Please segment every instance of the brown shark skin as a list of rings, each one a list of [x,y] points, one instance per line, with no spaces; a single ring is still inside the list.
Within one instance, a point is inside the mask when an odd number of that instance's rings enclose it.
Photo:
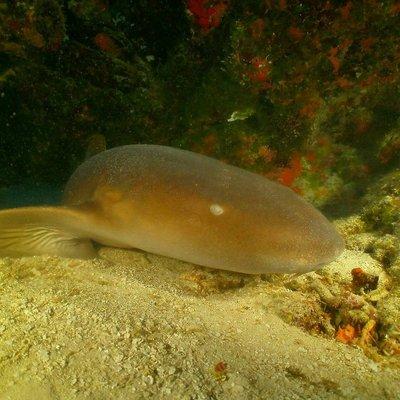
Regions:
[[[89,238],[106,245],[129,248],[136,248],[205,266],[250,274],[271,273],[305,272],[316,269],[332,261],[340,255],[344,248],[343,241],[332,225],[320,212],[291,190],[261,176],[208,157],[187,151],[164,146],[150,145],[129,145],[112,149],[96,155],[82,164],[71,177],[65,188],[64,199],[65,206],[80,210],[90,222],[85,224],[85,231],[89,231]]]

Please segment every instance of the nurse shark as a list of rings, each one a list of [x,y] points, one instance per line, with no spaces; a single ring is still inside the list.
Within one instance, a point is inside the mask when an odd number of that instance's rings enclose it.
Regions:
[[[90,158],[77,168],[65,186],[62,206],[26,207],[0,210],[0,256],[16,257],[47,254],[75,258],[88,258],[97,257],[93,242],[104,245],[125,248],[135,248],[204,266],[250,274],[267,273],[302,273],[319,268],[337,258],[344,249],[343,240],[329,221],[315,208],[291,190],[262,176],[196,153],[165,146],[140,144],[123,146],[104,151]]]

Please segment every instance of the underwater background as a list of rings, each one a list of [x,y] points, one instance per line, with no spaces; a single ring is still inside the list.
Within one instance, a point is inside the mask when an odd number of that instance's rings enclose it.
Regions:
[[[281,278],[264,276],[254,278],[202,269],[131,251],[128,268],[118,250],[103,250],[113,264],[64,261],[53,258],[15,261],[0,260],[3,290],[0,315],[0,394],[9,399],[28,398],[30,390],[42,399],[71,398],[129,398],[248,399],[265,398],[377,398],[399,399],[400,349],[400,2],[396,0],[375,1],[203,0],[138,0],[134,1],[66,0],[8,1],[0,3],[0,207],[59,203],[64,183],[85,158],[106,148],[135,143],[154,143],[192,150],[249,170],[286,185],[326,213],[346,240],[347,254],[333,269],[300,277]],[[254,342],[243,333],[229,333],[230,325],[218,319],[219,312],[241,318],[233,303],[256,310],[242,321],[244,332],[247,324],[255,329]],[[138,316],[150,297],[159,298],[150,303],[147,319],[139,320],[129,314],[136,306],[128,292],[135,291]],[[41,339],[54,313],[59,320],[53,324],[53,340]],[[225,353],[224,343],[242,343],[242,352]],[[276,364],[267,357],[266,338],[275,337],[267,351],[278,352]],[[169,303],[176,312],[166,311],[166,322],[155,317]],[[147,270],[149,261],[156,272],[169,286],[154,278]],[[286,360],[285,347],[295,353],[301,348],[300,357]],[[184,320],[185,304],[190,304],[193,319]],[[32,336],[24,341],[28,325],[34,326]],[[217,307],[215,320],[202,314],[202,307],[211,315]],[[199,349],[200,358],[192,357],[189,347]],[[143,363],[127,365],[140,354]],[[172,360],[168,347],[182,356]],[[130,306],[119,308],[118,295]],[[32,376],[39,377],[35,386],[28,386]],[[66,354],[54,346],[63,341]],[[136,347],[146,350],[133,350],[132,336],[137,339]],[[64,335],[62,327],[67,324],[72,331]],[[274,375],[280,384],[269,387]],[[71,344],[66,339],[77,335],[77,341]],[[247,343],[252,353],[244,356]],[[267,358],[272,369],[264,369]],[[181,364],[186,357],[192,365]],[[89,333],[101,342],[92,342]],[[13,393],[15,385],[24,389]],[[82,358],[72,359],[83,350]]]

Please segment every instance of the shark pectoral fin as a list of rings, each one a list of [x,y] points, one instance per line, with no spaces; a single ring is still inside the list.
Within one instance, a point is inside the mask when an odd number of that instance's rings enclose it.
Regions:
[[[12,229],[2,229],[0,232],[0,256],[4,256],[17,257],[43,254],[74,258],[91,258],[95,257],[96,253],[90,240],[75,237],[68,234],[68,232],[61,231],[55,228],[46,226],[29,226],[25,227],[20,227]]]
[[[96,252],[90,239],[81,233],[77,227],[77,217],[73,211],[67,209],[54,207],[44,208],[29,207],[25,208],[6,210],[0,211],[0,257],[4,256],[15,257],[38,255],[54,255],[72,258],[91,258],[96,257]]]

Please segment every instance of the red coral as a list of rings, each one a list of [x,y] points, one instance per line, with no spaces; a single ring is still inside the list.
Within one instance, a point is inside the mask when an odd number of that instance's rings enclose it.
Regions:
[[[352,2],[350,1],[346,3],[346,5],[341,8],[340,7],[340,12],[343,19],[345,20],[349,19],[351,10],[352,8]]]
[[[287,167],[282,169],[278,178],[279,182],[286,186],[292,186],[293,183],[297,177],[299,177],[302,171],[301,157],[300,154],[296,153],[292,156],[290,163],[291,164]]]
[[[95,36],[94,40],[95,44],[103,51],[110,53],[114,55],[119,55],[120,51],[119,47],[117,46],[115,42],[108,34],[104,33],[99,33]]]
[[[279,8],[281,11],[286,10],[287,6],[287,4],[286,0],[279,0]]]
[[[249,77],[252,82],[256,82],[261,84],[266,89],[272,87],[272,83],[268,80],[268,76],[271,72],[271,68],[267,60],[260,57],[254,57],[249,64],[251,64],[250,71],[247,72],[247,76]]]
[[[288,29],[288,33],[291,38],[295,41],[299,41],[303,39],[304,35],[304,33],[302,30],[295,26],[292,26]]]
[[[340,61],[337,56],[339,48],[337,47],[332,47],[329,52],[328,57],[328,58],[331,63],[335,74],[337,74],[340,68]]]
[[[195,18],[196,24],[200,26],[203,30],[207,32],[212,28],[217,27],[220,25],[222,18],[228,6],[226,1],[222,1],[212,6],[207,7],[208,0],[188,0],[188,10],[192,13]]]
[[[337,47],[333,47],[329,50],[328,57],[328,58],[332,65],[334,74],[338,73],[341,66],[341,62],[339,58],[339,55],[343,57],[346,53],[352,44],[354,42],[350,39],[344,39]]]
[[[21,24],[18,20],[14,19],[10,19],[12,20],[8,20],[8,26],[12,31],[17,32],[21,29]]]
[[[361,41],[361,46],[364,52],[370,52],[372,47],[376,41],[377,40],[373,37],[368,37],[362,40]]]
[[[227,364],[225,362],[221,361],[214,366],[214,368],[215,372],[219,374],[224,373],[225,373],[227,368]]]
[[[337,86],[341,88],[342,89],[348,89],[352,87],[353,85],[353,83],[346,78],[342,77],[339,77],[336,81]]]

